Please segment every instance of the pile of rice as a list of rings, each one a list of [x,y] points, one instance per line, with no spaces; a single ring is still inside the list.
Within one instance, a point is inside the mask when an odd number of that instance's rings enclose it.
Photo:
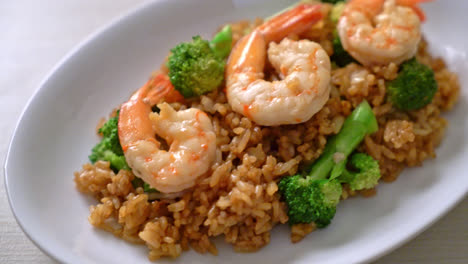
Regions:
[[[146,244],[149,249],[149,257],[151,261],[163,257],[177,257],[185,250],[192,248],[198,252],[217,254],[217,250],[210,238],[224,234],[225,241],[232,244],[237,251],[248,252],[257,250],[269,243],[271,230],[278,223],[285,224],[288,220],[285,204],[281,201],[277,183],[281,177],[295,174],[302,166],[312,163],[321,153],[329,137],[339,132],[346,117],[363,99],[367,99],[373,108],[379,123],[378,132],[366,138],[359,148],[379,161],[383,181],[390,182],[395,180],[406,166],[420,166],[425,159],[435,157],[434,149],[442,140],[447,122],[440,114],[454,106],[459,95],[459,85],[456,75],[448,70],[443,60],[439,58],[432,58],[428,52],[426,42],[422,40],[417,56],[418,60],[432,68],[438,83],[438,91],[432,103],[419,110],[405,113],[394,108],[385,98],[385,82],[396,78],[398,67],[394,63],[384,67],[365,68],[354,63],[332,71],[332,86],[331,97],[324,107],[308,121],[302,124],[273,127],[258,126],[247,118],[232,111],[222,89],[196,99],[184,105],[177,103],[171,104],[175,109],[198,108],[206,112],[212,120],[217,137],[217,159],[206,177],[202,177],[195,186],[180,198],[153,200],[140,188],[134,189],[132,182],[135,176],[131,172],[122,170],[116,174],[110,169],[108,162],[99,161],[94,164],[85,164],[80,172],[75,172],[75,181],[79,191],[95,196],[100,202],[90,209],[89,222],[94,226],[111,232],[116,236],[133,243]],[[323,21],[301,36],[289,36],[293,38],[308,38],[320,43],[329,54],[333,52],[331,43],[333,26],[329,21]],[[315,229],[315,225],[311,223],[291,226],[291,240],[296,242]],[[235,41],[263,21],[257,20],[252,23],[243,21],[233,25]],[[345,187],[341,199],[356,195],[373,196],[376,189],[354,192]],[[277,78],[271,69],[267,69],[267,79]]]

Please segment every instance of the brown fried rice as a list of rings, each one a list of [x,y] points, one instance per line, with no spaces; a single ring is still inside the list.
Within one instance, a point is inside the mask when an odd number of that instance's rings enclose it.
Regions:
[[[135,189],[131,184],[135,176],[130,171],[122,170],[116,174],[109,168],[109,162],[99,161],[94,164],[84,164],[80,172],[75,172],[75,182],[79,191],[96,197],[99,203],[90,207],[89,222],[94,226],[105,230],[132,243],[146,244],[149,249],[149,257],[152,261],[162,257],[176,257],[190,248],[202,253],[218,254],[212,238],[220,235],[238,251],[243,252],[256,251],[270,242],[270,230],[276,225],[288,223],[285,204],[280,199],[277,182],[281,177],[295,174],[302,165],[309,164],[319,157],[329,137],[337,133],[352,110],[364,99],[370,103],[378,120],[379,130],[371,136],[366,137],[359,150],[368,153],[379,162],[384,182],[394,181],[405,167],[421,166],[424,160],[436,157],[435,149],[441,142],[448,122],[440,115],[453,107],[459,96],[459,84],[456,75],[449,71],[441,58],[434,58],[428,53],[427,42],[421,41],[416,59],[434,69],[438,90],[432,103],[418,110],[407,112],[398,111],[385,98],[385,82],[397,78],[398,66],[392,63],[385,67],[366,68],[355,63],[332,70],[332,89],[330,98],[324,107],[308,121],[302,124],[273,127],[264,127],[257,125],[245,117],[231,110],[224,92],[220,89],[184,104],[172,103],[174,109],[198,108],[206,112],[211,119],[216,133],[217,149],[216,160],[210,172],[180,198],[151,200],[141,187]],[[328,53],[332,54],[332,25],[323,20],[301,36],[289,36],[293,38],[308,38],[321,44]],[[261,18],[251,23],[244,21],[232,24],[234,42],[262,22]],[[291,240],[296,243],[317,228],[311,223],[291,226]],[[342,200],[356,195],[373,196],[377,190],[352,191],[345,186],[342,195]],[[357,74],[363,77],[357,82],[353,77]],[[267,74],[268,78],[275,78],[274,73]]]

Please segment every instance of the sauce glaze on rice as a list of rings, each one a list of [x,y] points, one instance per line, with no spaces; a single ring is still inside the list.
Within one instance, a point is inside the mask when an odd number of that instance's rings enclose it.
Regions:
[[[134,189],[131,182],[134,178],[133,173],[121,170],[117,175],[110,169],[108,162],[99,161],[94,164],[85,164],[80,172],[75,172],[75,181],[79,191],[95,196],[100,202],[90,208],[89,222],[94,226],[106,230],[121,238],[133,243],[146,244],[149,249],[149,259],[155,260],[161,257],[177,257],[185,250],[192,248],[199,252],[217,254],[217,250],[210,238],[224,234],[225,241],[232,244],[237,251],[248,252],[257,250],[269,243],[271,230],[276,224],[288,222],[285,205],[281,200],[276,182],[283,176],[293,175],[303,166],[314,161],[321,153],[329,137],[339,131],[346,117],[363,99],[367,99],[372,106],[379,123],[378,133],[366,138],[359,148],[379,161],[383,181],[390,182],[396,180],[401,171],[407,166],[420,166],[425,159],[435,157],[435,148],[442,140],[447,123],[440,113],[451,109],[457,101],[460,87],[456,75],[449,71],[441,58],[434,58],[428,53],[426,41],[421,41],[417,56],[418,60],[432,68],[438,83],[438,91],[432,103],[419,110],[406,113],[393,108],[391,104],[385,101],[385,81],[395,79],[399,68],[395,64],[367,69],[355,63],[332,71],[332,87],[331,97],[325,106],[310,120],[302,124],[276,127],[261,127],[231,110],[221,89],[184,104],[171,104],[176,109],[194,107],[204,110],[212,120],[217,135],[217,159],[210,172],[180,198],[150,201],[142,188]],[[331,45],[333,25],[327,21],[323,21],[301,36],[289,36],[293,38],[306,38],[319,42],[330,55],[333,51]],[[291,240],[296,243],[315,229],[314,223],[291,226]],[[252,23],[242,21],[232,25],[235,41],[262,21],[258,19]],[[376,189],[354,192],[345,187],[341,199],[356,195],[372,196],[376,193]],[[267,77],[274,80],[277,76],[267,70]]]

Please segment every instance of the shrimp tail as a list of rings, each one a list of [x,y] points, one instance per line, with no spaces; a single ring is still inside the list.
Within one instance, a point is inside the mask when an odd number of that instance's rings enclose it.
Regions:
[[[149,120],[149,115],[151,112],[151,106],[155,105],[163,101],[170,103],[173,102],[183,102],[183,97],[173,86],[166,74],[158,73],[151,78],[138,90],[133,94],[129,100],[121,106],[119,118],[119,138],[124,152],[128,147],[129,142],[136,139],[141,140],[146,140],[149,135],[153,134],[153,129]]]
[[[265,39],[259,31],[255,31],[250,34],[242,38],[236,45],[233,49],[231,53],[227,64],[226,71],[226,78],[232,75],[235,71],[239,71],[243,68],[243,71],[259,72],[263,72],[266,56],[266,44]]]
[[[301,4],[292,9],[285,12],[273,18],[256,29],[261,32],[265,39],[266,43],[273,42],[278,42],[286,37],[291,34],[298,34],[305,31],[324,17],[322,10],[322,5],[318,4],[314,5],[306,4]]]
[[[263,72],[266,55],[266,44],[279,41],[291,34],[298,34],[303,32],[323,18],[322,5],[301,4],[292,9],[285,12],[269,20],[257,28],[255,31],[241,39],[232,50],[228,62],[226,69],[226,76],[230,76],[235,71],[241,69],[253,72]]]
[[[148,81],[146,85],[150,87],[149,91],[147,95],[147,99],[149,100],[150,105],[155,105],[163,101],[170,103],[177,102],[183,102],[184,98],[174,87],[170,81],[169,77],[165,74],[159,73],[154,76]]]
[[[295,124],[307,121],[319,110],[323,107],[329,95],[330,62],[328,56],[319,44],[307,40],[299,41],[294,41],[287,38],[290,34],[299,34],[307,30],[323,18],[323,5],[312,5],[302,4],[268,20],[263,24],[237,42],[230,55],[226,68],[226,96],[233,110],[247,117],[260,125],[271,126],[286,124]],[[280,75],[282,81],[270,82],[264,80],[264,68],[267,55],[271,64]],[[285,110],[295,108],[291,111],[283,111]]]
[[[424,22],[426,21],[426,17],[424,12],[418,5],[422,3],[434,1],[432,0],[397,0],[397,4],[407,6],[413,9],[423,23]]]
[[[123,103],[120,109],[118,128],[118,135],[126,161],[134,174],[142,179],[151,186],[164,193],[176,193],[193,186],[197,178],[205,173],[210,167],[215,157],[216,145],[216,137],[210,119],[205,115],[201,115],[205,118],[197,118],[203,111],[196,109],[190,109],[176,112],[167,102],[179,100],[167,75],[163,74],[156,74],[149,81],[133,94],[127,102]],[[167,143],[171,145],[168,151],[160,149],[161,143],[155,138],[156,134],[165,139]],[[165,102],[157,105],[160,109],[160,114],[152,113],[152,106],[160,102]]]
[[[151,88],[149,80],[146,84],[141,87],[138,91],[134,93],[128,101],[121,106],[120,110],[118,126],[118,132],[120,143],[125,154],[126,151],[134,141],[141,140],[146,140],[148,136],[154,134],[152,126],[148,116],[151,112],[151,108],[144,100]]]
[[[420,7],[414,6],[410,6],[415,12],[418,16],[421,21],[421,22],[425,22],[426,21],[426,17],[424,12]]]

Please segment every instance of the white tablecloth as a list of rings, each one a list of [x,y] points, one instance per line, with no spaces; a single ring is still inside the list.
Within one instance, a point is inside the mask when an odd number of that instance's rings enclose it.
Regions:
[[[42,79],[60,59],[80,41],[98,28],[146,0],[49,0],[45,1],[31,0],[4,1],[0,1],[0,163],[3,164],[7,149],[14,127],[25,104]],[[376,262],[381,264],[388,263],[468,263],[468,199],[466,199],[436,224],[412,241]],[[1,169],[0,176],[0,263],[53,263],[53,261],[30,242],[17,225],[7,202],[4,185],[4,173]]]

